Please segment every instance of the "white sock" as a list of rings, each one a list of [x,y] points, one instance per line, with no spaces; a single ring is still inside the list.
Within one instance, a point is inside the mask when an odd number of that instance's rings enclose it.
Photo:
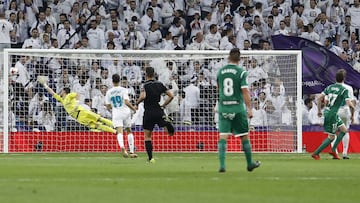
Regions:
[[[128,142],[130,153],[134,153],[134,137],[132,133],[129,133],[127,136]]]
[[[120,133],[117,135],[117,139],[121,149],[125,148],[124,145],[123,135],[124,134]]]
[[[348,131],[344,136],[342,140],[343,144],[343,156],[347,156],[348,152],[349,144],[350,137]]]
[[[337,138],[337,136],[335,136],[335,138],[331,143],[331,148],[332,148]],[[338,153],[337,149],[336,148],[335,152]]]

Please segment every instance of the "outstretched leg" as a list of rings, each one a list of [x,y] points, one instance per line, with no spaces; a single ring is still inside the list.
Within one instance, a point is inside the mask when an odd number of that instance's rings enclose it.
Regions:
[[[94,124],[96,123],[92,123],[88,126],[93,129],[97,129],[103,131],[112,133],[116,134],[116,130],[113,128],[98,122],[99,123]]]
[[[98,121],[110,127],[114,126],[113,125],[113,122],[111,120],[101,117],[99,117]]]

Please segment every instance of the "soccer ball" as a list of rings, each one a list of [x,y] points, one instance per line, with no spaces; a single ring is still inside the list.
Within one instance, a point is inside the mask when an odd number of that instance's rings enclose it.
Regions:
[[[11,76],[15,76],[19,74],[19,72],[17,68],[13,67],[11,69],[10,67],[9,73]]]

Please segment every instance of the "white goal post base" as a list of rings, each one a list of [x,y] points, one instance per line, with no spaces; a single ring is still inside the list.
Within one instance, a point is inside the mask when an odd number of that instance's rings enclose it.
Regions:
[[[155,128],[153,137],[154,151],[163,152],[216,152],[218,139],[216,105],[217,98],[216,85],[216,73],[219,68],[227,63],[228,51],[187,51],[151,50],[132,51],[128,50],[101,50],[17,49],[4,49],[3,67],[0,71],[1,77],[1,95],[4,99],[0,103],[1,114],[0,151],[4,153],[15,152],[116,152],[120,151],[115,134],[93,130],[81,125],[67,115],[63,108],[36,81],[37,76],[46,76],[50,87],[58,93],[64,87],[68,87],[79,95],[81,105],[90,104],[89,108],[106,118],[111,118],[111,113],[106,111],[102,94],[103,88],[111,88],[111,74],[119,73],[128,85],[132,100],[137,99],[144,77],[143,70],[149,66],[154,67],[158,77],[175,95],[175,99],[166,111],[174,120],[176,134],[172,137],[167,136],[162,129]],[[302,152],[302,88],[301,51],[242,51],[241,66],[248,70],[249,87],[253,98],[257,98],[263,113],[262,119],[250,121],[251,130],[250,135],[253,152]],[[137,111],[133,116],[133,131],[137,151],[144,151],[144,139],[141,123],[141,112]],[[227,151],[234,152],[241,151],[240,139],[230,138]],[[194,107],[188,104],[193,98],[190,88],[191,84],[201,92]],[[261,98],[260,94],[266,94],[266,99]]]

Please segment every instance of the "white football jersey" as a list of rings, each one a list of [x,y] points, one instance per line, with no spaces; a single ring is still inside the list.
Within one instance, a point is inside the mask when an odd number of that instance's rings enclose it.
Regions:
[[[112,107],[112,120],[114,124],[114,127],[130,127],[131,116],[131,112],[129,107],[125,104],[125,100],[129,100],[128,91],[127,89],[119,86],[116,86],[109,89],[106,94],[106,104],[110,104]]]

